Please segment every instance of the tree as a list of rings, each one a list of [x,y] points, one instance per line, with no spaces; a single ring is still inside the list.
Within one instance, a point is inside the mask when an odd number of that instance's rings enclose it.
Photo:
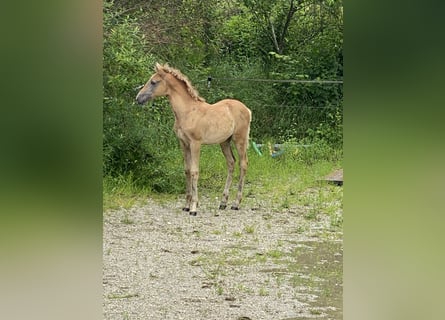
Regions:
[[[286,47],[286,38],[288,34],[290,26],[295,14],[302,6],[303,0],[244,0],[245,6],[253,13],[258,24],[272,44],[274,51],[280,54],[284,54]]]

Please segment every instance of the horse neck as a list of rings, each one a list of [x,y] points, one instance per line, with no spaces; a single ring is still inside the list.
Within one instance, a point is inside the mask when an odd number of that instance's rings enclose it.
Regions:
[[[185,116],[189,112],[198,104],[202,103],[191,97],[185,86],[177,80],[175,78],[175,82],[178,82],[170,86],[170,93],[168,98],[175,114],[176,118],[179,120]]]

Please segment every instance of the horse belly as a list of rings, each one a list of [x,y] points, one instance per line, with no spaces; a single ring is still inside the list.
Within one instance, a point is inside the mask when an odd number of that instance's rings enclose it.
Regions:
[[[211,132],[207,132],[207,134],[203,135],[202,139],[202,143],[205,144],[219,144],[225,141],[231,136],[233,131],[228,132],[226,131],[209,131]]]
[[[202,134],[201,139],[202,139],[202,143],[207,144],[217,144],[221,143],[225,141],[233,135],[235,125],[233,120],[225,114],[217,115],[210,120],[206,123],[201,125],[202,130]]]

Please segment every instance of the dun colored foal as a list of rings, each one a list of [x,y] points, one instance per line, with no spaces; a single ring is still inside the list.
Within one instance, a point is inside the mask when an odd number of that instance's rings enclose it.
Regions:
[[[251,118],[251,111],[240,101],[232,99],[225,99],[213,104],[206,103],[191,84],[188,78],[179,71],[167,65],[161,65],[157,63],[155,67],[155,72],[135,97],[138,103],[143,104],[149,100],[161,96],[168,96],[175,118],[174,130],[179,140],[183,152],[186,180],[186,204],[183,210],[189,211],[191,215],[197,215],[199,166],[200,150],[202,144],[220,144],[227,163],[228,173],[219,209],[226,208],[235,165],[235,158],[232,151],[231,142],[233,142],[239,156],[240,172],[238,190],[236,199],[230,209],[238,210],[242,197],[244,181],[248,165],[247,152]]]

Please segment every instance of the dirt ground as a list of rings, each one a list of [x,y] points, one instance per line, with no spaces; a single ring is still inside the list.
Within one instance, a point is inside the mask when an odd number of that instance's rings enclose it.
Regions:
[[[198,215],[194,217],[182,211],[183,199],[179,198],[168,203],[150,200],[143,206],[105,212],[103,227],[103,254],[104,320],[127,319],[175,319],[241,320],[342,319],[342,266],[343,252],[341,227],[332,223],[333,215],[342,216],[341,209],[336,213],[308,215],[315,210],[311,206],[297,205],[281,208],[268,204],[260,205],[255,201],[246,199],[239,211],[217,209],[219,202],[214,199],[201,198]]]

